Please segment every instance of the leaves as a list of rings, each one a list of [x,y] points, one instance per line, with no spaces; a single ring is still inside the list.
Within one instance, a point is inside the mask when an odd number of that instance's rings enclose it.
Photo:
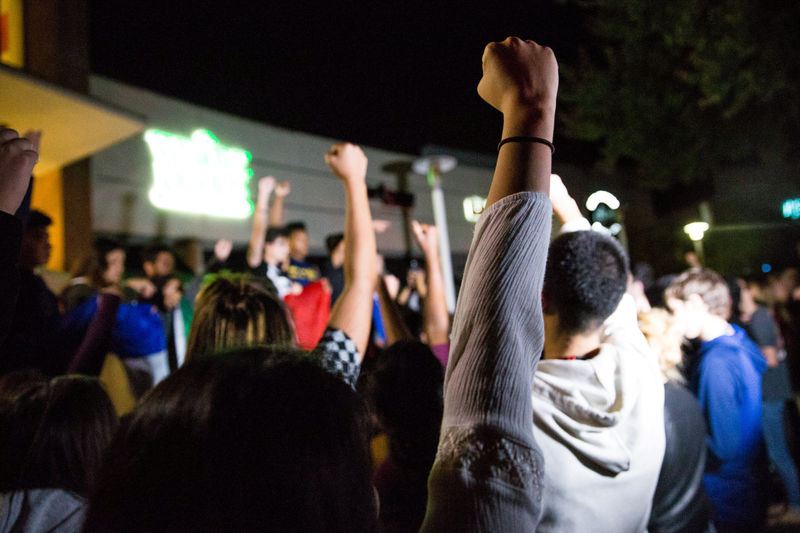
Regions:
[[[688,182],[704,179],[725,165],[777,156],[787,158],[798,141],[800,86],[797,49],[798,37],[791,29],[800,27],[800,2],[740,0],[676,0],[660,3],[643,0],[591,0],[580,3],[587,10],[597,46],[582,51],[575,65],[562,65],[562,122],[567,136],[600,144],[602,157],[598,167],[611,173],[623,163],[633,163],[638,176],[653,188],[662,189],[677,181]]]

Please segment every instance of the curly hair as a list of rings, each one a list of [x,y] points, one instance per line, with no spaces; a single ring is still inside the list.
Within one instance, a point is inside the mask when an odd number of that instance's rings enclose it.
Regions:
[[[551,243],[545,272],[543,292],[546,314],[557,314],[561,331],[568,334],[583,333],[598,327],[617,307],[627,287],[628,257],[619,242],[612,238],[594,231],[578,231],[561,235]]]

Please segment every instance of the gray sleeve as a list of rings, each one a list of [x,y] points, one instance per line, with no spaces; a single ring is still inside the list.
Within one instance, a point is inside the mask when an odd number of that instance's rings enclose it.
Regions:
[[[429,500],[423,531],[534,531],[539,518],[541,501],[542,458],[533,437],[533,419],[531,395],[535,367],[543,348],[544,332],[541,304],[541,292],[550,233],[552,210],[549,198],[545,194],[528,192],[507,197],[487,208],[476,226],[457,306],[445,383],[444,413],[438,452],[429,480]]]
[[[755,313],[752,315],[751,322],[747,330],[750,335],[752,340],[760,347],[778,347],[778,328],[777,324],[766,308],[758,307]]]

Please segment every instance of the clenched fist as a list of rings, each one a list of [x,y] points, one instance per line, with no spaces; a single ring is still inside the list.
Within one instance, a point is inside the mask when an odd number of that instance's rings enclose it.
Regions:
[[[26,138],[21,138],[15,130],[3,128],[0,131],[0,210],[13,215],[19,207],[26,193],[32,170],[38,158],[38,153],[34,144]]]
[[[367,158],[359,146],[348,143],[341,143],[333,146],[329,152],[325,155],[325,160],[337,177],[346,182],[360,181],[363,182],[366,176],[367,164]]]
[[[478,92],[482,99],[506,115],[523,112],[544,114],[554,113],[558,86],[558,66],[553,51],[549,48],[541,46],[532,41],[524,41],[515,37],[509,37],[504,41],[491,43],[486,46],[482,59],[483,75],[478,85]]]

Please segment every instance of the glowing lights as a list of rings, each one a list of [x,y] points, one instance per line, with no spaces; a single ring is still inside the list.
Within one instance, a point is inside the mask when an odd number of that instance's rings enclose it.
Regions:
[[[771,272],[772,268],[773,267],[769,264],[765,263],[763,265],[762,263],[761,269],[763,273],[767,273]]]
[[[241,149],[223,146],[209,130],[197,129],[189,138],[151,128],[143,136],[151,151],[154,182],[149,194],[150,202],[158,208],[186,213],[201,214],[225,218],[244,219],[252,214],[253,206],[249,196],[249,181],[253,174],[249,166],[252,157],[249,152]]]
[[[620,208],[620,201],[611,193],[603,190],[598,190],[589,196],[586,201],[586,208],[590,211],[595,211],[600,204],[605,204],[613,210]]]
[[[782,204],[782,211],[783,217],[789,219],[796,220],[800,219],[800,198],[793,199],[789,199],[785,200]]]
[[[464,216],[466,221],[474,223],[478,221],[481,214],[485,207],[486,202],[486,198],[475,195],[464,198],[463,203]]]
[[[684,226],[684,232],[689,236],[692,241],[702,241],[704,234],[709,228],[709,224],[705,222],[694,222],[688,224]]]

